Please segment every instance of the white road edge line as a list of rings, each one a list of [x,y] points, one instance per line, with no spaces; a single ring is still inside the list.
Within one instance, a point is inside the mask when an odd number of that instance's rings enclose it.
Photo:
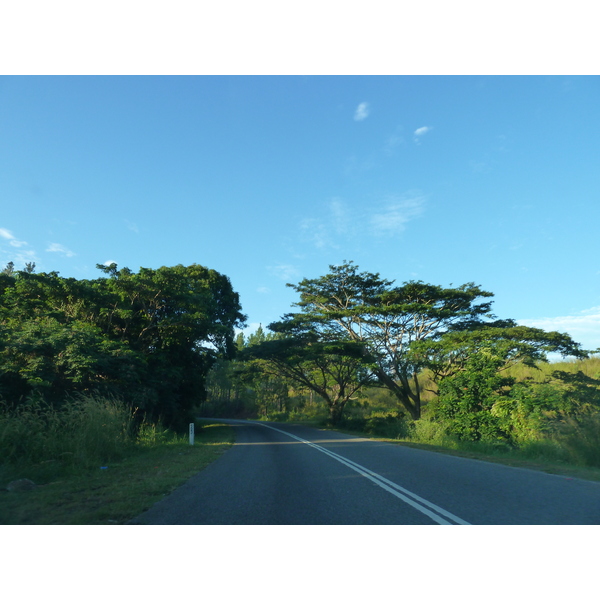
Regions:
[[[443,525],[461,524],[462,525],[470,525],[470,523],[464,520],[395,483],[376,473],[346,458],[316,444],[285,431],[264,423],[254,423],[274,430],[308,445],[322,452],[360,474],[430,518],[437,523]],[[439,515],[427,509],[429,508],[439,513]],[[441,515],[445,516],[448,520],[444,519]],[[411,500],[408,496],[412,497],[415,500]]]

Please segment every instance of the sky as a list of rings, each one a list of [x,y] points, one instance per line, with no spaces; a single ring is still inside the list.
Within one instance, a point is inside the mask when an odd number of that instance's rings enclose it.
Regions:
[[[494,314],[526,325],[567,332],[586,349],[600,348],[600,276],[598,224],[600,220],[600,78],[588,76],[1,76],[0,86],[0,262],[35,262],[37,272],[58,271],[62,276],[88,279],[102,276],[95,264],[113,262],[131,269],[198,263],[227,275],[240,298],[249,333],[282,317],[299,297],[285,284],[319,276],[346,260],[398,283],[414,280],[445,286],[474,282],[494,293]]]

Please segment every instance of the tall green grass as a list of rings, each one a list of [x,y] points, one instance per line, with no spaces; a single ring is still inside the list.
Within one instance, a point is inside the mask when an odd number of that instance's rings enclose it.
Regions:
[[[118,399],[92,395],[84,395],[68,399],[58,408],[34,397],[28,399],[16,408],[10,408],[5,404],[0,404],[0,479],[5,480],[13,478],[33,478],[37,483],[49,481],[59,476],[70,475],[96,468],[121,460],[139,448],[161,445],[178,436],[160,425],[144,422],[140,425],[136,421],[134,411]]]
[[[57,461],[86,468],[121,457],[132,442],[133,418],[131,410],[117,400],[94,396],[82,396],[65,403],[62,408],[56,408],[40,399],[34,398],[11,410],[4,406],[0,410],[0,454],[3,463],[18,464],[34,464],[46,461]]]

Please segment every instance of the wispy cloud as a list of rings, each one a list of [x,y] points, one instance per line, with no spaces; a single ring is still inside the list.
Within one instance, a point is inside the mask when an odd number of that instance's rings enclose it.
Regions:
[[[27,242],[21,241],[16,239],[12,233],[12,232],[4,228],[0,228],[0,237],[4,238],[9,242],[11,246],[16,247],[21,247],[27,245]]]
[[[28,263],[39,261],[34,250],[25,248],[30,245],[27,242],[17,239],[10,230],[4,228],[0,228],[0,239],[5,240],[11,248],[3,249],[5,248],[0,248],[1,261],[6,263],[13,262],[17,269],[22,268]]]
[[[368,102],[361,102],[356,109],[354,115],[354,121],[361,121],[365,119],[369,116],[370,112],[370,107]]]
[[[134,223],[127,220],[125,220],[125,222],[127,226],[127,228],[135,233],[139,233],[139,229],[137,225],[137,224]]]
[[[322,218],[302,218],[300,225],[301,234],[304,241],[307,241],[319,249],[323,249],[329,247],[336,247],[331,236],[331,229]]]
[[[348,233],[352,226],[352,221],[353,217],[346,204],[340,197],[334,197],[325,203],[325,209],[323,217],[307,217],[300,222],[300,229],[304,240],[309,242],[319,249],[332,248],[338,250],[339,246],[335,241],[335,236],[340,236]]]
[[[329,210],[333,227],[337,234],[342,234],[348,231],[351,217],[347,205],[341,198],[335,197],[329,201]]]
[[[408,222],[420,216],[425,211],[426,197],[417,191],[403,194],[390,195],[369,204],[362,202],[353,204],[338,197],[334,197],[323,204],[319,215],[302,219],[299,224],[301,239],[319,250],[338,250],[349,241],[355,243],[366,237],[377,237],[392,236],[402,233],[406,228]]]
[[[581,343],[585,350],[593,350],[600,348],[600,305],[580,312],[574,315],[518,320],[518,324],[538,328],[548,331],[558,331],[563,333],[567,333],[577,342]]]
[[[389,155],[389,154],[393,153],[394,149],[398,146],[402,145],[404,142],[403,136],[398,133],[393,133],[395,134],[390,135],[386,141],[384,147],[384,152]]]
[[[278,264],[280,265],[266,267],[271,274],[284,281],[288,281],[292,279],[297,278],[300,274],[298,269],[292,265],[286,264]]]
[[[256,289],[257,293],[264,294],[269,294],[271,293],[271,289],[265,286],[262,286]]]
[[[380,207],[370,218],[371,231],[378,236],[384,236],[395,235],[404,231],[408,222],[418,217],[424,212],[425,208],[426,198],[420,195],[400,196],[391,196],[385,199]]]
[[[67,257],[72,257],[76,254],[70,250],[62,245],[57,243],[51,243],[46,250],[46,252],[54,252],[58,253],[63,254]]]

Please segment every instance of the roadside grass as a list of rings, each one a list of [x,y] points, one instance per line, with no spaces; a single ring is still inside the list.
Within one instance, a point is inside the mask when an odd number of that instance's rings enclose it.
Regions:
[[[190,446],[187,436],[164,436],[160,439],[138,444],[123,457],[102,466],[107,468],[60,469],[52,462],[30,466],[20,473],[9,467],[0,468],[0,509],[0,524],[7,525],[92,525],[123,524],[149,508],[156,502],[170,493],[217,458],[232,445],[235,436],[232,428],[224,424],[216,423],[197,427],[194,446]],[[30,491],[10,492],[4,490],[10,479],[29,478],[35,482],[48,481]]]
[[[523,468],[542,471],[546,473],[595,481],[600,481],[600,468],[575,465],[562,458],[562,452],[555,445],[548,442],[532,443],[522,448],[511,448],[505,445],[480,442],[458,442],[454,440],[423,440],[415,441],[380,436],[342,426],[338,427],[326,427],[322,425],[318,428],[333,430],[355,436],[435,452]]]

